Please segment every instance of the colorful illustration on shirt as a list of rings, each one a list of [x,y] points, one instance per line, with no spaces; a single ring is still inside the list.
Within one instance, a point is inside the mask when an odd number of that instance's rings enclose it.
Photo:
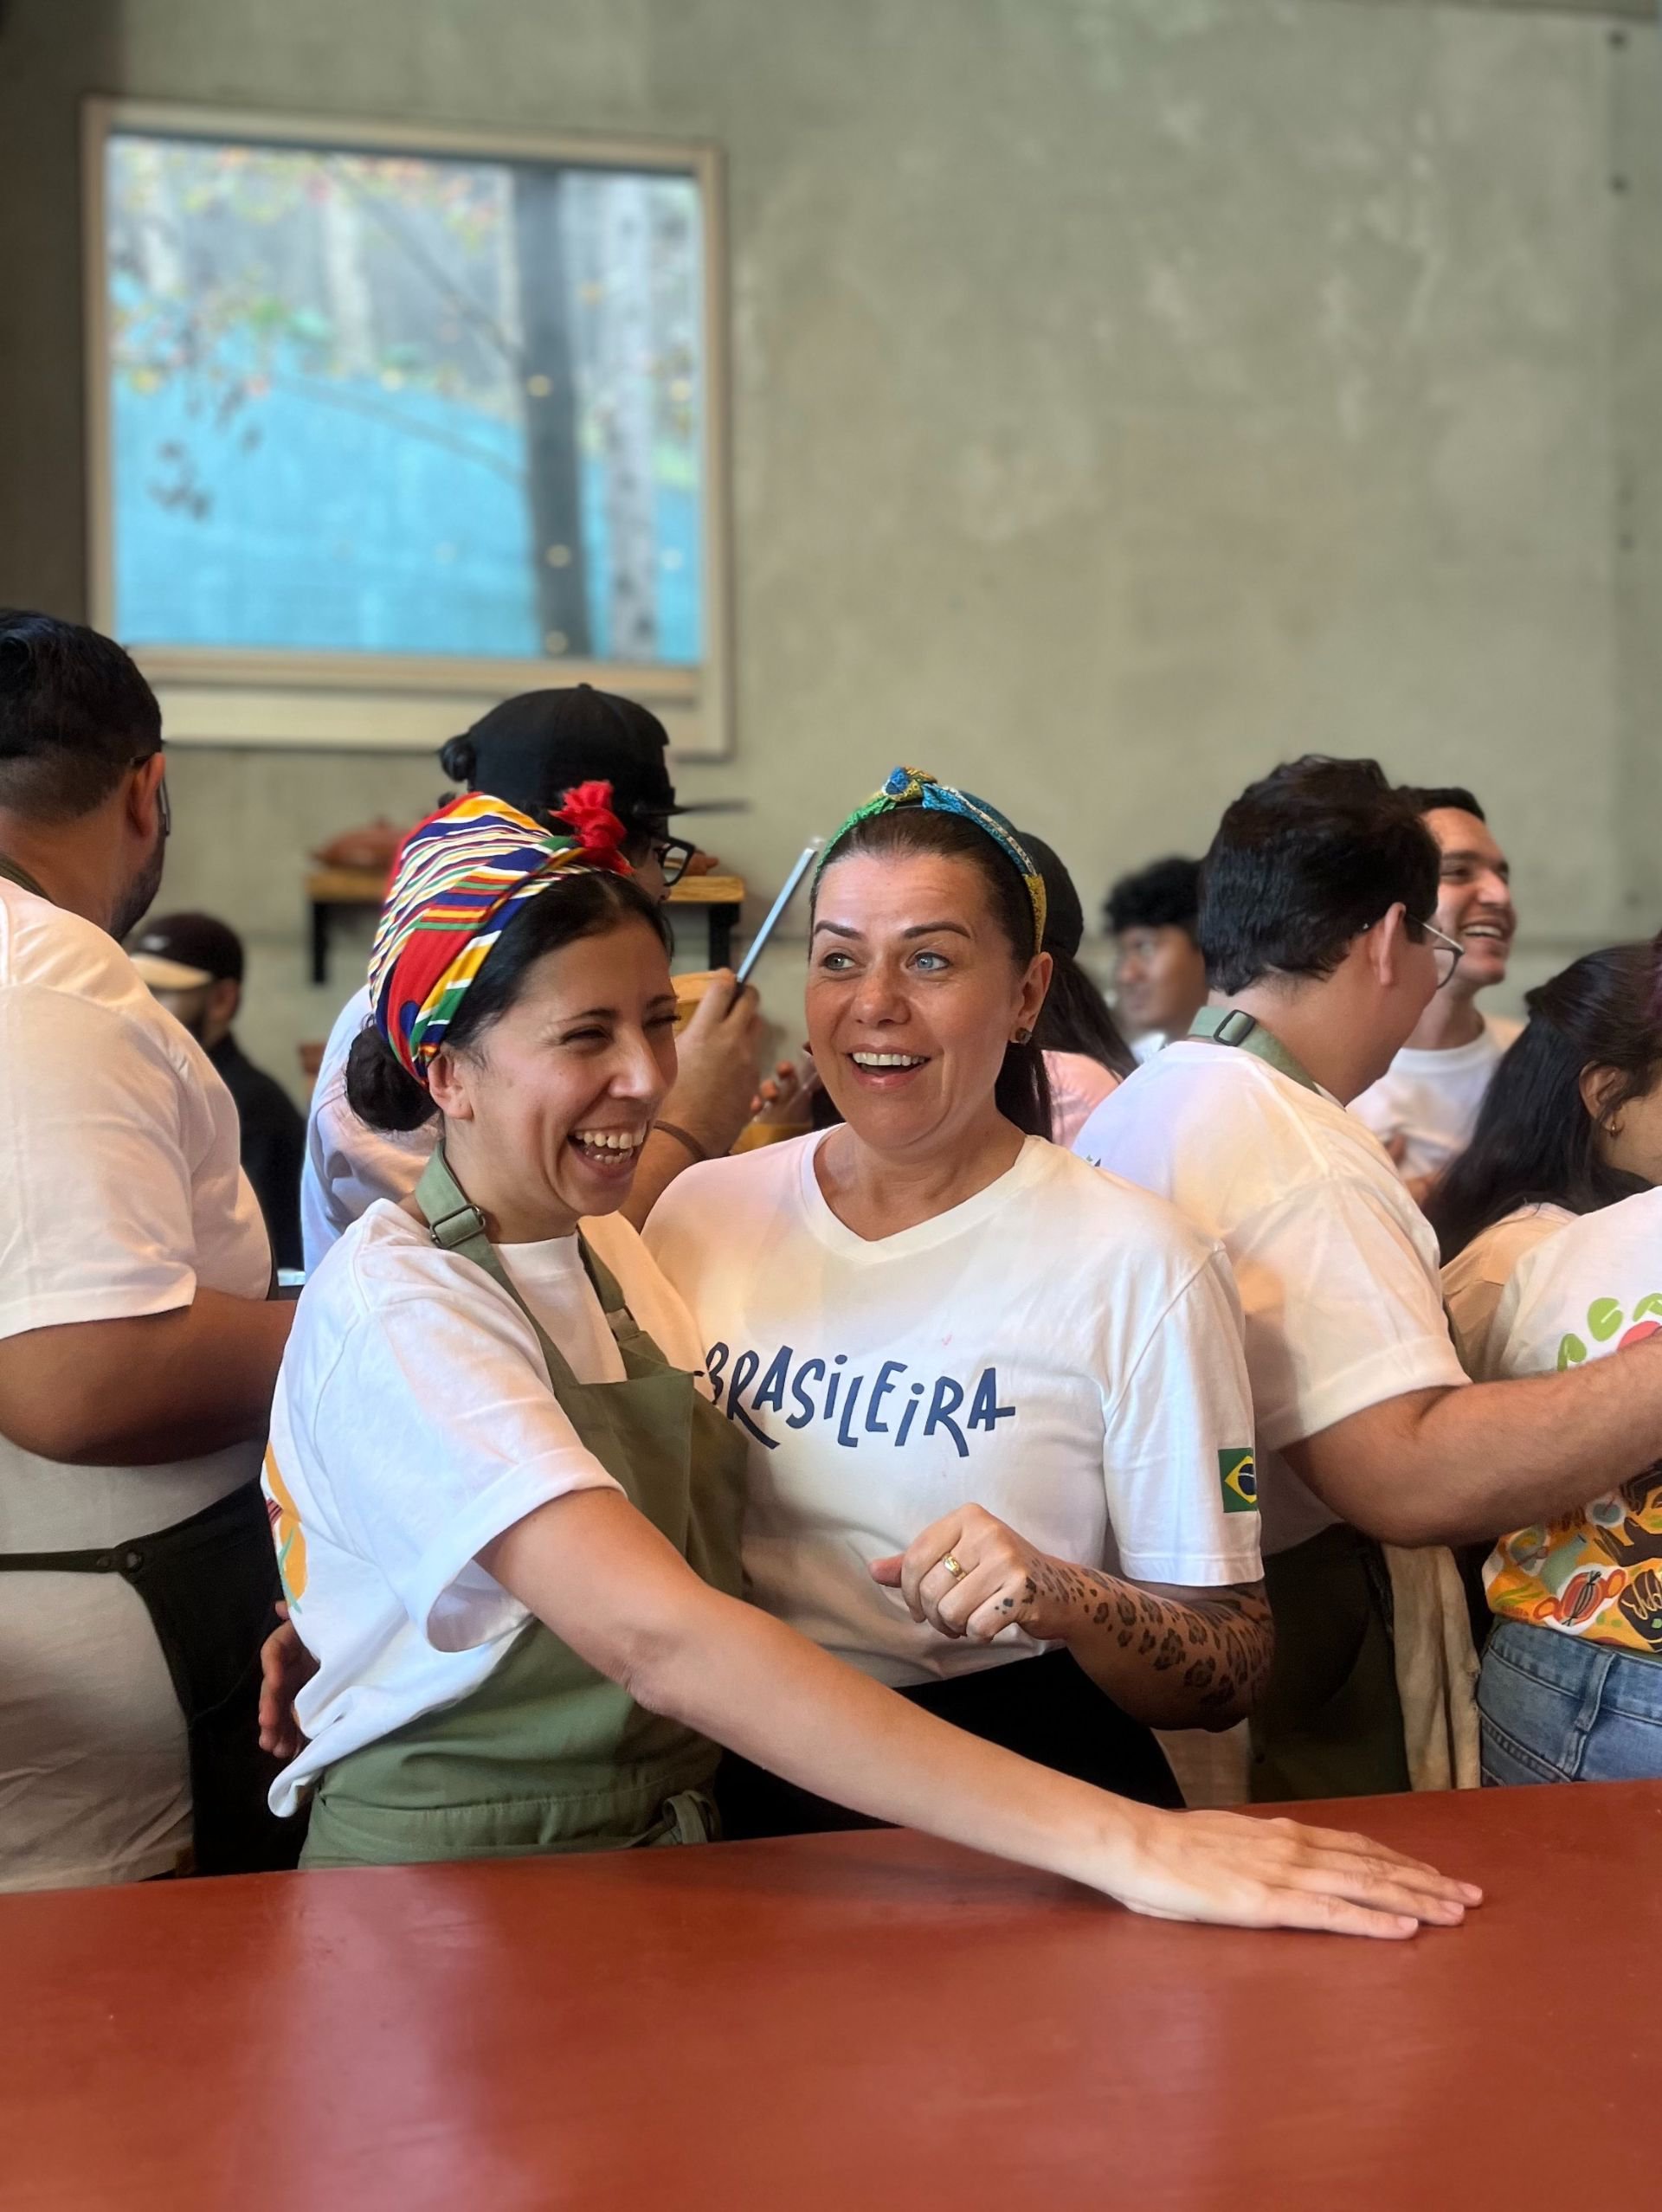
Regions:
[[[1230,1513],[1255,1512],[1259,1509],[1254,1453],[1250,1448],[1243,1450],[1221,1450],[1218,1454],[1224,1510]]]
[[[970,1457],[973,1431],[995,1434],[999,1422],[1016,1419],[1016,1407],[1000,1404],[997,1370],[987,1366],[971,1386],[948,1374],[910,1380],[908,1362],[892,1359],[880,1361],[874,1374],[848,1371],[847,1354],[799,1358],[793,1346],[783,1344],[767,1361],[752,1347],[734,1352],[719,1341],[706,1353],[706,1373],[715,1404],[764,1447],[775,1450],[779,1442],[755,1417],[770,1411],[782,1417],[783,1428],[799,1431],[815,1421],[833,1427],[840,1447],[905,1448],[916,1428],[918,1441],[948,1438],[960,1459]]]
[[[268,1445],[264,1460],[263,1471],[267,1511],[277,1553],[277,1562],[285,1598],[293,1605],[303,1598],[308,1580],[306,1540],[297,1510],[280,1475],[274,1452]]]
[[[1595,1500],[1575,1515],[1517,1532],[1498,1543],[1485,1568],[1485,1590],[1493,1612],[1631,1650],[1662,1655],[1662,1462]],[[1617,1353],[1662,1334],[1662,1291],[1640,1297],[1629,1314],[1620,1300],[1598,1297],[1585,1309],[1585,1335],[1568,1330],[1560,1340],[1556,1363],[1560,1373],[1596,1356],[1592,1346]]]

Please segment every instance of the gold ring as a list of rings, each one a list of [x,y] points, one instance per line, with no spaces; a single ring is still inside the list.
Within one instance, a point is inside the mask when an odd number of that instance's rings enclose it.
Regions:
[[[950,1551],[938,1562],[956,1581],[963,1578],[966,1571]]]

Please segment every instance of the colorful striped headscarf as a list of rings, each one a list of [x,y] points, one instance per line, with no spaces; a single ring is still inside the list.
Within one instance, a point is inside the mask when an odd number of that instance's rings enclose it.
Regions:
[[[880,789],[852,812],[828,842],[820,871],[833,858],[842,839],[861,821],[910,807],[954,814],[972,823],[995,844],[1023,878],[1034,911],[1035,953],[1042,948],[1048,902],[1042,874],[1012,824],[1002,813],[977,796],[944,784],[926,772],[899,765],[891,772]]]
[[[369,978],[374,1020],[404,1068],[421,1082],[473,983],[503,932],[531,899],[572,872],[631,872],[618,848],[624,832],[612,810],[610,785],[591,781],[568,793],[555,822],[567,827],[564,836],[485,792],[460,795],[416,826],[402,846],[372,946]]]

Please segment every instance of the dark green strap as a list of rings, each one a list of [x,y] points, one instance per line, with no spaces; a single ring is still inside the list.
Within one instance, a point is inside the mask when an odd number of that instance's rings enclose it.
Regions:
[[[542,1348],[556,1397],[579,1385],[568,1361],[520,1295],[486,1233],[484,1218],[453,1176],[441,1142],[432,1154],[415,1192],[416,1202],[428,1221],[431,1240],[442,1249],[459,1252],[481,1268],[505,1290],[534,1329]],[[615,1277],[579,1234],[579,1250],[586,1270],[608,1321],[625,1309],[624,1296]]]
[[[21,866],[9,859],[3,853],[0,853],[0,877],[13,883],[24,891],[42,898],[47,898],[48,895],[41,885]]]
[[[1196,1013],[1188,1036],[1236,1048],[1262,1061],[1301,1086],[1319,1093],[1320,1086],[1287,1048],[1253,1016],[1240,1008],[1207,1006]]]

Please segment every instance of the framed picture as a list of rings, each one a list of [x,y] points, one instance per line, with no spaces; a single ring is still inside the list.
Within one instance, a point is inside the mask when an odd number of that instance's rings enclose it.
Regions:
[[[730,748],[728,535],[719,158],[711,147],[492,138],[99,101],[87,111],[88,405],[93,621],[132,649],[159,689],[174,741],[427,749],[511,692],[583,679],[642,698],[664,717],[680,753],[718,756]]]

